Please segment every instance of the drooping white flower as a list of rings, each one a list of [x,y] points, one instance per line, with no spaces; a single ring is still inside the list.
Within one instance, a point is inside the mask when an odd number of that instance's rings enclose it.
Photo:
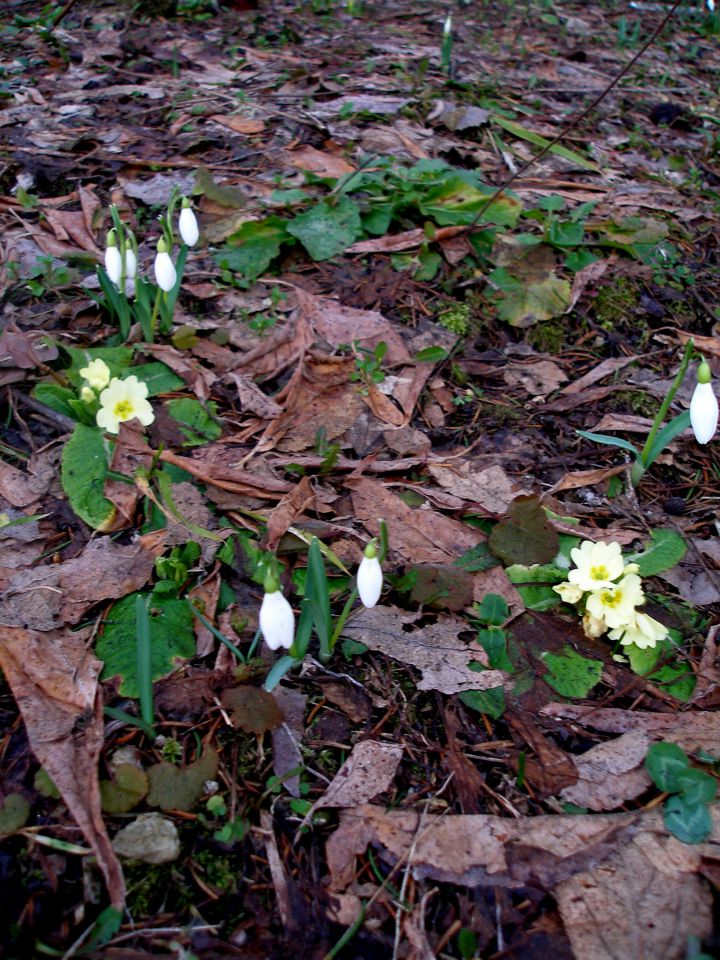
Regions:
[[[110,369],[102,359],[98,358],[90,361],[87,366],[79,370],[80,375],[92,389],[99,391],[105,388],[110,383]]]
[[[571,549],[571,557],[577,568],[568,573],[568,581],[577,586],[583,591],[594,591],[604,587],[609,587],[624,573],[624,563],[622,557],[620,544],[616,542],[605,543],[601,541],[596,543],[588,540],[581,543],[580,547]]]
[[[118,248],[114,230],[110,230],[107,235],[106,246],[104,258],[105,268],[109,278],[116,287],[120,285],[122,273],[122,260],[120,252]]]
[[[366,608],[371,608],[376,605],[382,592],[383,580],[382,570],[377,554],[375,546],[372,542],[365,547],[363,558],[358,569],[357,578],[357,588],[361,601]]]
[[[697,383],[690,404],[690,419],[692,428],[698,443],[705,444],[711,440],[717,429],[719,411],[718,404],[711,382],[711,370],[708,362],[704,361],[698,366]]]
[[[137,271],[137,257],[135,251],[131,246],[127,246],[125,252],[125,273],[126,279],[131,280],[135,278]]]
[[[154,421],[155,417],[151,405],[147,400],[148,390],[147,385],[132,374],[125,379],[113,378],[107,388],[103,390],[99,397],[100,407],[96,416],[97,425],[108,432],[114,434],[119,433],[119,424],[137,418],[143,426],[147,426]]]
[[[178,227],[180,235],[183,241],[187,246],[192,247],[198,242],[199,236],[199,229],[196,217],[188,199],[184,197],[182,203],[179,219]]]
[[[443,33],[444,37],[449,37],[452,32],[452,15],[448,14],[444,22],[443,29]]]
[[[293,611],[291,606],[280,590],[277,580],[269,575],[265,582],[265,592],[259,614],[259,626],[265,642],[272,651],[282,647],[288,649],[293,645],[295,627],[295,620]]]
[[[622,645],[628,645],[633,644],[641,649],[648,648],[653,648],[667,637],[668,633],[667,627],[646,614],[636,611],[631,622],[623,627],[619,627],[610,631],[609,637],[614,640],[619,640]]]
[[[165,241],[162,237],[158,242],[157,248],[157,252],[154,263],[154,272],[157,285],[165,292],[171,292],[175,286],[177,279],[177,275],[175,267],[167,249]]]
[[[558,593],[562,601],[571,604],[579,602],[583,595],[583,590],[574,583],[564,582],[557,585],[553,586],[553,590]]]
[[[632,622],[635,615],[635,607],[642,604],[645,598],[642,590],[640,577],[634,573],[624,577],[617,583],[591,593],[587,600],[586,607],[588,613],[592,616],[604,621],[609,628],[625,627]]]

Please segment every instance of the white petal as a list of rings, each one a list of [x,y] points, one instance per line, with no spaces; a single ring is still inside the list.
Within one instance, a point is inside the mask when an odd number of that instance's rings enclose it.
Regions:
[[[127,247],[125,253],[125,265],[126,279],[132,279],[136,276],[137,268],[137,258],[135,252],[131,247]]]
[[[187,207],[181,209],[179,217],[179,231],[183,242],[189,246],[193,246],[198,242],[199,236],[199,230],[197,220],[192,209]]]
[[[105,269],[111,281],[117,286],[120,282],[122,271],[122,260],[118,246],[111,246],[106,248],[105,253]]]
[[[381,594],[383,583],[383,578],[381,566],[377,557],[369,558],[364,556],[359,567],[357,575],[357,588],[361,601],[366,608],[373,608],[377,603]]]
[[[692,429],[699,444],[707,444],[715,434],[718,422],[718,402],[710,383],[697,383],[690,404],[690,417]]]
[[[171,258],[167,252],[158,252],[155,259],[154,266],[155,277],[157,285],[165,292],[169,292],[174,288],[177,278],[176,270]]]
[[[276,650],[281,647],[289,649],[293,643],[295,627],[294,615],[291,606],[279,590],[264,595],[259,616],[259,623],[261,632],[266,643],[271,650]]]

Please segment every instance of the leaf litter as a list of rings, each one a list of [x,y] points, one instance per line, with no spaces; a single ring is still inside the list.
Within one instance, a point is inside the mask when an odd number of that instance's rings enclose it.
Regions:
[[[355,956],[449,956],[688,957],[717,950],[710,918],[718,883],[716,807],[707,839],[687,845],[670,832],[644,761],[651,744],[676,744],[689,758],[693,777],[717,775],[718,473],[717,449],[679,433],[635,490],[627,486],[626,452],[579,439],[576,429],[608,432],[641,444],[690,336],[719,374],[712,101],[702,73],[715,63],[718,16],[702,4],[669,22],[620,85],[558,143],[550,142],[628,63],[668,11],[614,14],[598,4],[463,7],[453,12],[451,64],[442,68],[442,7],[262,4],[180,3],[126,10],[74,4],[36,15],[13,1],[0,28],[10,50],[3,101],[8,153],[0,179],[1,399],[5,426],[0,453],[0,662],[4,674],[0,830],[12,888],[2,950],[63,954],[79,943],[140,956],[171,946],[196,956],[330,955],[345,931]],[[139,323],[123,339],[95,298],[112,201],[137,235],[141,275],[152,269],[156,215],[177,188],[194,201],[203,239],[191,252],[173,324],[149,343]],[[390,532],[381,603],[350,614],[332,657],[308,661],[270,692],[262,688],[275,661],[255,631],[271,550],[281,561],[283,591],[298,612],[307,607],[307,547],[315,534],[324,544],[332,611],[340,612],[367,539],[381,535],[381,518]],[[552,587],[567,579],[571,549],[583,539],[616,541],[641,568],[650,613],[672,630],[656,650],[634,651],[586,636]],[[78,415],[79,368],[101,355],[116,375],[145,368],[155,419],[146,434],[125,423],[111,450]],[[688,377],[671,414],[689,404]]]

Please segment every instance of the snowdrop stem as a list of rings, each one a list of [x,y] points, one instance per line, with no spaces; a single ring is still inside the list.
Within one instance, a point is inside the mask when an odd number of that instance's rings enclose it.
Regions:
[[[335,646],[354,604],[358,597],[358,592],[355,587],[351,592],[337,621],[334,628],[329,646],[332,652]]]
[[[675,379],[662,403],[654,420],[652,426],[638,460],[637,464],[633,466],[633,476],[636,472],[635,467],[640,467],[640,477],[645,472],[650,452],[653,446],[657,433],[665,418],[672,402],[684,378],[695,349],[692,338],[687,341],[684,353]]]
[[[154,335],[157,323],[157,320],[161,297],[163,296],[163,291],[158,287],[157,289],[150,322],[149,337],[149,342],[154,342]]]

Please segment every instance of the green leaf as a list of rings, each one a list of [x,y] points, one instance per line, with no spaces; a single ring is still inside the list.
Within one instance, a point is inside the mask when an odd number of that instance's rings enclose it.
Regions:
[[[214,253],[215,262],[223,269],[227,269],[240,274],[248,280],[254,280],[266,271],[274,259],[279,255],[282,244],[291,242],[285,221],[277,216],[270,216],[263,220],[246,222],[228,238],[227,246]]]
[[[418,351],[412,359],[416,362],[426,362],[437,363],[442,361],[448,357],[448,351],[441,347],[437,346],[432,346]]]
[[[151,397],[172,392],[185,387],[185,381],[162,362],[156,361],[132,367],[132,374],[136,376],[138,380],[145,383],[148,388],[148,396]]]
[[[562,696],[573,698],[585,698],[601,679],[602,667],[602,662],[583,657],[570,647],[566,646],[561,654],[554,654],[547,652],[542,655],[543,661],[548,668],[548,672],[543,679]]]
[[[503,686],[499,686],[485,690],[474,690],[464,691],[459,694],[459,699],[467,706],[481,713],[486,714],[495,719],[500,718],[504,712],[506,704]]]
[[[600,444],[615,446],[630,452],[637,458],[639,457],[639,451],[629,442],[623,439],[608,435],[590,432],[586,431],[576,430],[577,434],[584,438]]]
[[[659,789],[666,792],[676,792],[678,788],[678,775],[689,768],[689,760],[684,751],[674,743],[655,743],[649,747],[644,764],[652,780]]]
[[[421,213],[434,219],[439,226],[471,224],[477,213],[494,193],[494,188],[480,183],[476,176],[469,173],[454,172],[445,176],[437,186],[432,187],[418,199],[418,207]],[[522,210],[522,203],[513,193],[505,192],[481,214],[482,222],[495,224],[507,227],[514,227]]]
[[[311,604],[314,616],[314,625],[320,644],[321,656],[326,657],[332,652],[330,646],[332,626],[329,592],[326,572],[318,539],[313,536],[308,554],[307,578],[303,603],[307,602]]]
[[[116,814],[127,813],[145,797],[149,788],[149,782],[146,773],[133,763],[124,763],[119,765],[113,770],[114,777],[112,781],[101,781],[99,785],[102,809],[107,813]]]
[[[672,834],[685,843],[692,844],[703,842],[710,836],[712,829],[712,819],[707,805],[688,803],[682,795],[676,795],[668,799],[664,806],[663,813],[665,826]]]
[[[658,431],[651,448],[647,455],[645,466],[646,468],[652,465],[663,450],[678,436],[686,429],[690,426],[690,416],[689,409],[680,414]]]
[[[71,361],[71,367],[63,372],[74,387],[78,388],[85,384],[85,380],[79,373],[80,369],[84,369],[91,360],[102,359],[109,368],[111,376],[121,376],[132,363],[134,355],[134,351],[132,347],[119,346],[115,347],[80,348],[68,347],[64,348]]]
[[[104,486],[108,471],[109,457],[102,431],[98,428],[78,423],[63,450],[61,472],[61,483],[74,512],[93,529],[103,530],[109,528],[115,515],[115,507],[104,495]]]
[[[490,549],[486,542],[482,542],[470,549],[453,561],[454,565],[467,572],[481,572],[498,565],[498,559]]]
[[[0,801],[0,837],[7,836],[14,833],[24,827],[30,815],[30,807],[26,799],[20,794],[11,793],[6,796],[3,801]]]
[[[586,248],[581,248],[567,253],[565,260],[565,267],[570,271],[575,273],[595,262],[601,258]]]
[[[269,693],[274,689],[286,673],[295,666],[301,664],[301,659],[296,658],[288,655],[286,655],[274,664],[267,677],[262,688]]]
[[[152,593],[149,599],[149,630],[151,646],[151,674],[153,681],[166,676],[174,669],[176,662],[188,659],[195,654],[195,641],[193,627],[193,616],[186,602],[160,593]],[[96,645],[96,655],[104,662],[103,679],[117,675],[121,677],[120,694],[137,698],[140,692],[136,643],[136,617],[135,608],[137,594],[131,594],[120,600],[113,606],[103,632]]]
[[[541,279],[529,282],[511,275],[503,266],[491,272],[488,279],[498,289],[497,300],[498,317],[513,326],[524,328],[539,322],[563,315],[570,305],[571,289],[569,281],[559,278],[555,273],[548,273]]]
[[[491,593],[485,595],[477,611],[477,619],[482,623],[488,625],[500,626],[509,618],[509,608],[505,599],[501,595]]]
[[[689,805],[712,802],[715,798],[717,790],[717,782],[715,778],[706,772],[696,768],[689,767],[677,775],[676,780],[678,787],[678,791]]]
[[[322,201],[289,222],[287,226],[287,232],[300,241],[314,261],[327,260],[341,253],[363,234],[358,205],[349,198],[344,195],[334,206],[326,201]]]
[[[555,557],[558,551],[559,543],[558,535],[549,522],[546,514],[537,497],[521,495],[514,499],[508,508],[508,517],[498,522],[492,530],[488,539],[489,548],[506,564],[518,563],[528,566],[541,563],[547,563]]]
[[[651,543],[643,552],[626,556],[627,562],[638,563],[640,576],[645,577],[652,576],[670,569],[682,560],[687,550],[687,545],[683,538],[675,530],[667,528],[661,528],[650,531]]]
[[[546,148],[551,141],[540,135],[528,130],[520,125],[495,113],[491,118],[492,122],[496,124],[514,136],[532,143],[542,148]],[[558,143],[549,148],[550,153],[568,160],[582,169],[599,172],[597,165],[586,159],[579,154],[564,147]]]
[[[198,399],[186,397],[167,401],[166,408],[171,417],[181,425],[181,431],[185,437],[185,446],[198,446],[218,439],[222,433],[222,428],[212,416],[216,411],[216,405],[209,401],[206,407]]]
[[[31,396],[48,407],[74,420],[77,419],[74,408],[69,403],[77,398],[77,392],[54,382],[42,382],[37,384],[31,392]]]
[[[553,564],[525,566],[521,564],[514,564],[506,568],[506,573],[509,579],[516,587],[523,601],[524,606],[529,610],[544,611],[551,609],[561,603],[560,597],[552,588],[552,584],[563,582],[567,577],[567,572],[560,569]]]
[[[553,221],[548,227],[546,232],[547,240],[551,245],[562,247],[568,247],[577,246],[582,243],[585,228],[583,222],[567,222]]]
[[[195,762],[184,768],[179,768],[170,763],[162,762],[152,766],[146,771],[150,784],[150,791],[147,798],[147,803],[152,806],[157,806],[165,811],[174,810],[189,811],[203,794],[205,781],[214,779],[218,769],[218,753],[209,746]]]
[[[649,675],[648,679],[675,698],[685,702],[691,699],[695,689],[696,683],[695,675],[687,665],[674,663],[665,665],[655,672]]]
[[[369,648],[364,644],[359,641],[349,638],[345,638],[342,643],[341,648],[343,656],[349,660],[352,656],[361,655],[367,652]]]
[[[486,629],[479,629],[477,636],[478,642],[483,648],[487,654],[490,668],[502,670],[510,673],[514,672],[515,668],[507,652],[507,638],[505,632],[497,627],[491,627]]]
[[[117,934],[122,924],[123,916],[124,911],[116,907],[109,906],[100,913],[91,930],[90,935],[83,945],[83,950],[88,952],[95,949],[99,946],[104,944]]]

